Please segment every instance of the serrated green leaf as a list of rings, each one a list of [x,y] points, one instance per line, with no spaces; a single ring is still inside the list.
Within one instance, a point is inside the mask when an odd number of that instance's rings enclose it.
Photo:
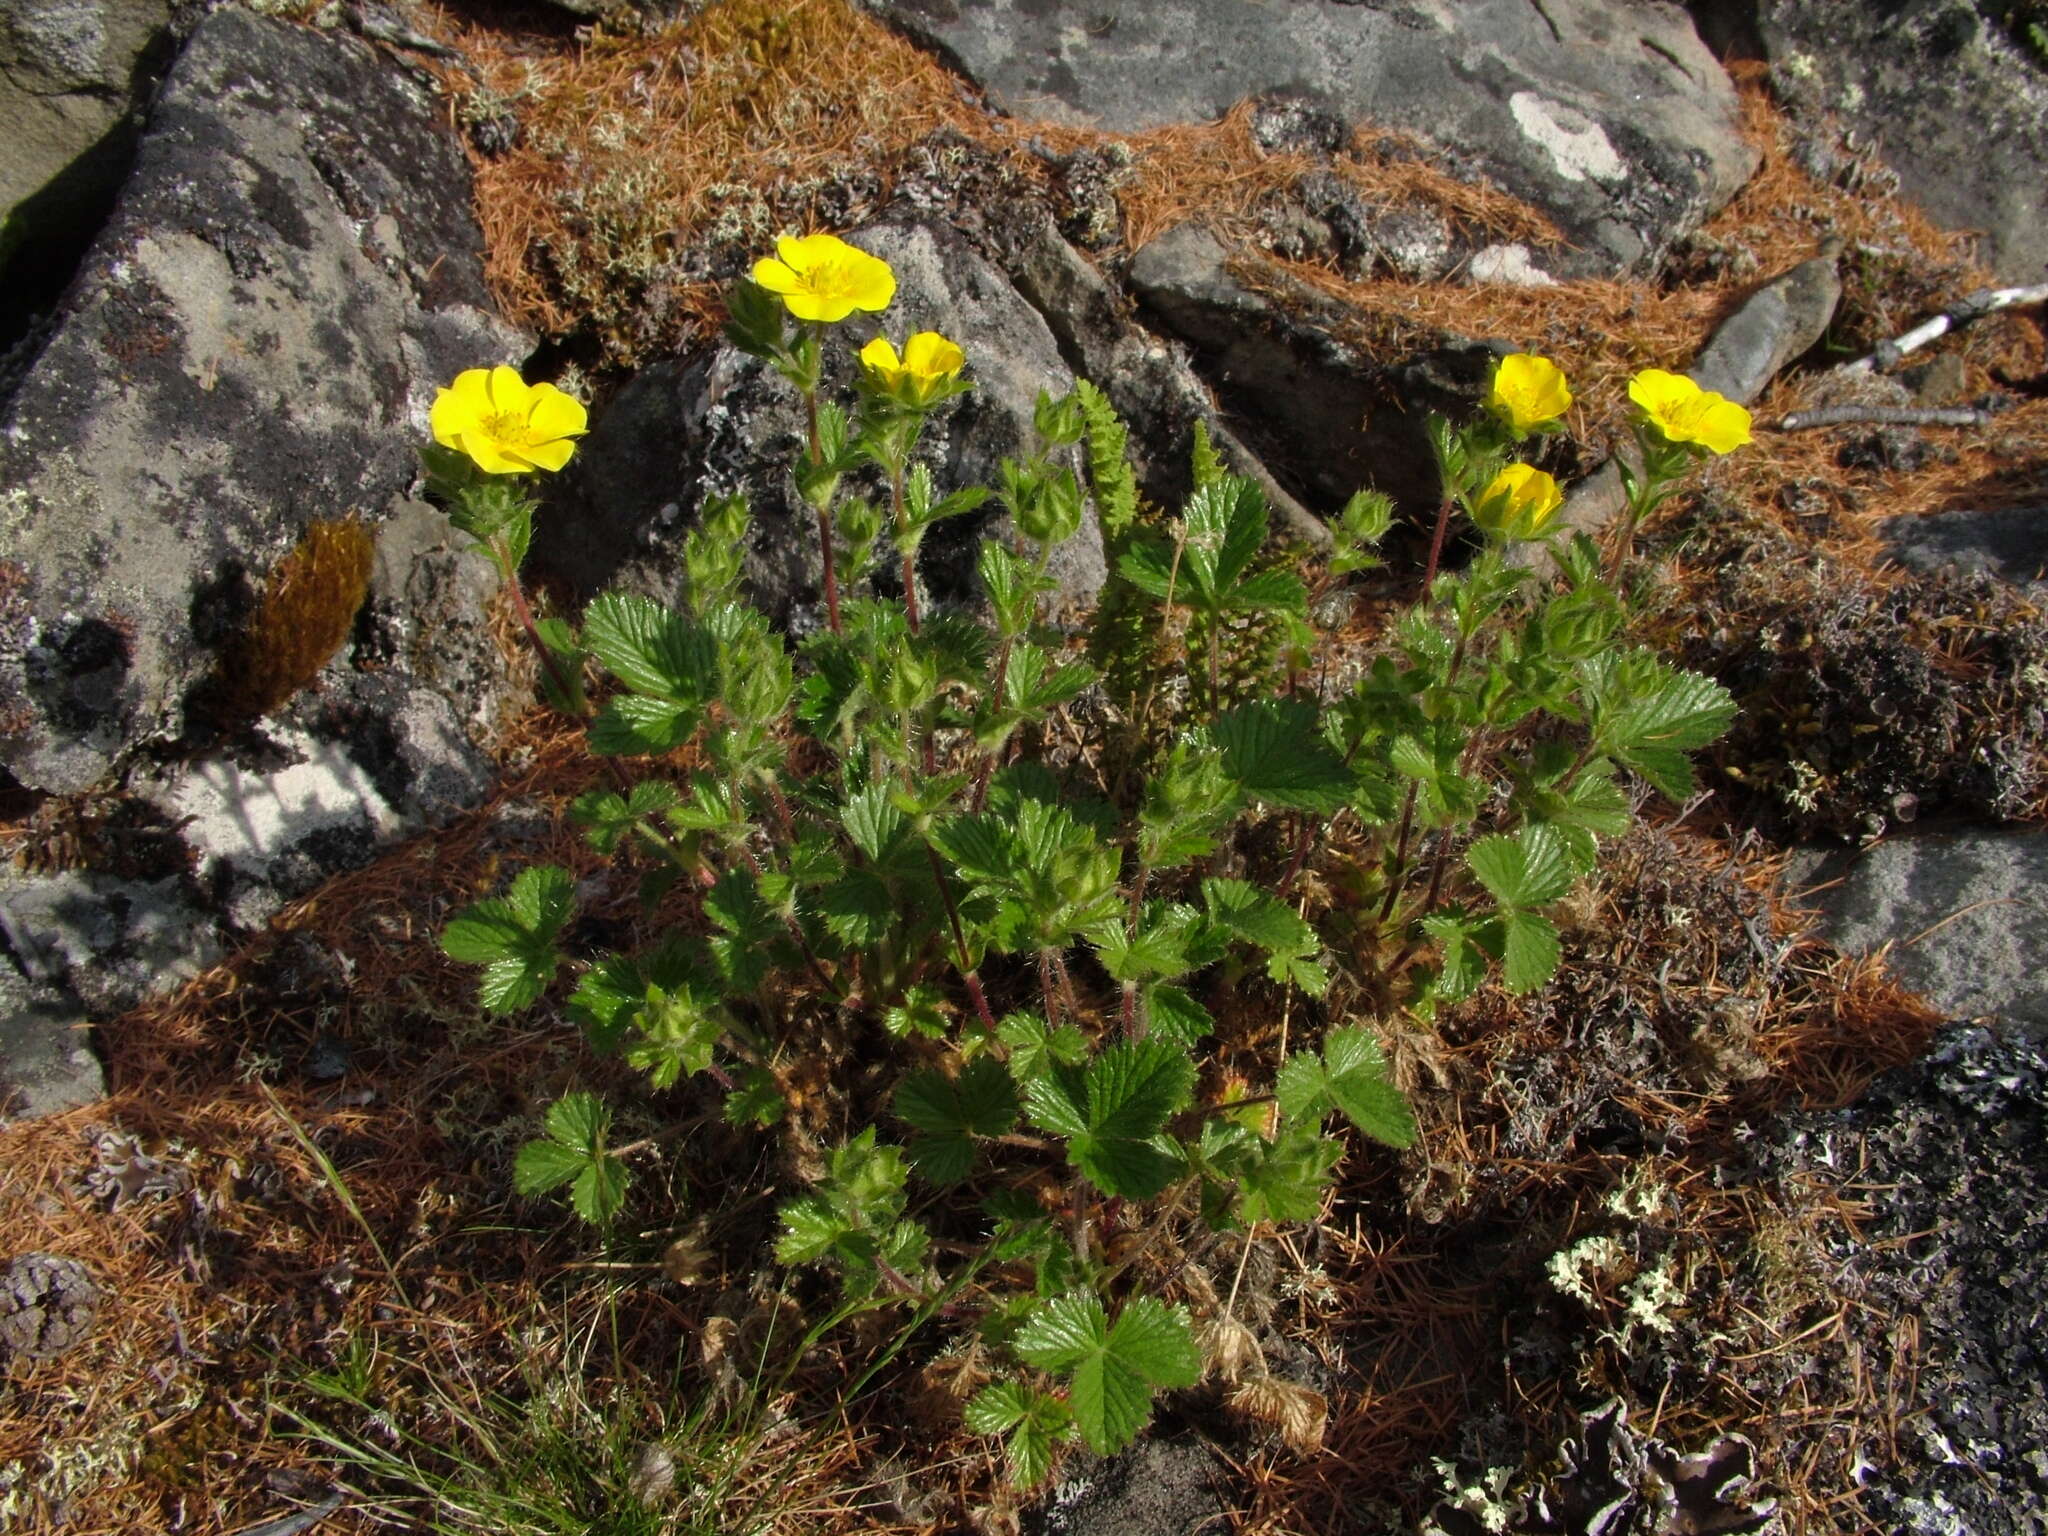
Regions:
[[[1262,1222],[1312,1222],[1319,1217],[1332,1170],[1345,1154],[1341,1141],[1323,1134],[1313,1123],[1293,1127],[1270,1146],[1255,1136],[1248,1138],[1247,1145],[1256,1144],[1260,1153],[1243,1161],[1236,1171],[1236,1218],[1249,1226]]]
[[[1195,1068],[1187,1053],[1166,1041],[1121,1041],[1103,1050],[1087,1068],[1088,1129],[1098,1136],[1131,1139],[1150,1138],[1162,1129],[1168,1119],[1187,1104],[1195,1081]]]
[[[1330,747],[1319,727],[1316,705],[1305,698],[1253,700],[1229,710],[1215,721],[1210,732],[1226,773],[1245,797],[1273,806],[1329,814],[1344,806],[1351,792],[1352,776],[1339,755]]]
[[[1504,908],[1521,910],[1544,906],[1561,898],[1570,888],[1574,877],[1573,863],[1556,829],[1545,824],[1529,825],[1513,837],[1496,834],[1475,841],[1467,852],[1467,863],[1479,880]]]
[[[1208,1011],[1183,988],[1168,984],[1157,984],[1141,991],[1140,1002],[1151,1031],[1161,1039],[1185,1050],[1192,1050],[1215,1029],[1215,1021]]]
[[[1455,1002],[1469,995],[1484,980],[1488,956],[1478,943],[1476,923],[1463,913],[1436,913],[1422,918],[1421,928],[1439,945],[1439,971],[1435,985],[1436,995],[1446,1002]]]
[[[1085,1440],[1098,1454],[1111,1455],[1129,1443],[1150,1418],[1154,1390],[1193,1385],[1201,1375],[1200,1354],[1186,1313],[1145,1295],[1134,1297],[1110,1327],[1099,1299],[1088,1293],[1071,1293],[1037,1308],[1018,1332],[1014,1346],[1021,1359],[1069,1378],[1071,1410]]]
[[[592,1092],[576,1091],[565,1095],[550,1106],[544,1118],[544,1129],[549,1138],[587,1156],[594,1156],[601,1150],[610,1119],[609,1109]]]
[[[1307,606],[1307,591],[1301,580],[1289,571],[1266,571],[1249,576],[1240,581],[1224,595],[1225,610],[1234,612],[1305,613]]]
[[[894,898],[885,882],[870,869],[847,870],[837,882],[823,892],[818,901],[828,929],[844,943],[857,948],[872,946],[888,934],[896,924],[897,914]]]
[[[585,610],[583,643],[611,673],[636,692],[688,705],[700,705],[709,695],[716,676],[717,652],[713,638],[701,626],[645,597],[613,591],[594,599]]]
[[[513,1179],[515,1191],[522,1196],[533,1196],[545,1193],[576,1178],[591,1161],[586,1153],[551,1140],[541,1139],[524,1143],[515,1157]]]
[[[625,1165],[619,1158],[604,1156],[588,1162],[576,1179],[571,1190],[571,1206],[581,1218],[594,1225],[608,1225],[622,1208],[629,1175]]]
[[[1318,952],[1321,944],[1313,928],[1293,909],[1247,881],[1212,876],[1202,882],[1204,901],[1210,919],[1231,934],[1275,956],[1308,957]]]
[[[1042,1018],[1034,1014],[1017,1013],[1008,1015],[998,1025],[998,1036],[1007,1048],[1010,1073],[1019,1082],[1028,1082],[1049,1072],[1054,1065],[1074,1066],[1086,1060],[1088,1047],[1085,1037],[1072,1024],[1049,1030]],[[1075,1103],[1079,1103],[1083,1090],[1077,1087]]]
[[[1504,938],[1503,979],[1510,992],[1523,993],[1541,986],[1550,980],[1560,963],[1561,951],[1557,930],[1548,919],[1531,912],[1513,911],[1504,913],[1501,918]]]
[[[699,707],[630,693],[610,698],[588,728],[587,739],[593,753],[606,756],[659,755],[689,742],[699,723]]]
[[[1334,1107],[1369,1137],[1398,1149],[1413,1144],[1417,1131],[1411,1108],[1387,1075],[1386,1062],[1369,1030],[1353,1027],[1330,1031],[1319,1055],[1301,1051],[1290,1056],[1276,1076],[1275,1093],[1283,1114],[1289,1120],[1313,1121]]]
[[[749,1067],[742,1075],[738,1085],[726,1095],[722,1113],[727,1123],[737,1126],[752,1125],[765,1128],[771,1126],[781,1119],[787,1108],[786,1102],[772,1075],[759,1067]]]

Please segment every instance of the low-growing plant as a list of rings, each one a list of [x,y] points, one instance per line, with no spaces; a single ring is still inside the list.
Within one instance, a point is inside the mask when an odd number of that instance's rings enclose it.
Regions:
[[[827,235],[787,241],[732,297],[729,339],[789,381],[808,423],[793,481],[816,516],[826,625],[793,645],[747,600],[739,564],[750,513],[741,499],[709,500],[681,552],[686,603],[608,592],[571,624],[529,620],[553,704],[580,717],[610,779],[573,806],[595,850],[640,869],[648,910],[679,888],[670,929],[631,953],[565,954],[576,886],[563,868],[533,868],[447,925],[445,952],[480,967],[486,1009],[522,1010],[574,971],[566,1008],[596,1051],[622,1058],[659,1090],[706,1078],[735,1126],[775,1126],[796,1066],[847,1033],[893,1077],[887,1111],[820,1157],[816,1179],[781,1205],[778,1262],[831,1275],[847,1311],[890,1308],[976,1334],[986,1369],[964,1411],[970,1430],[1004,1438],[1017,1481],[1038,1483],[1068,1440],[1114,1453],[1148,1423],[1156,1395],[1204,1376],[1204,1339],[1250,1337],[1226,1315],[1203,1318],[1144,1260],[1162,1234],[1190,1222],[1224,1233],[1318,1218],[1352,1128],[1388,1149],[1412,1145],[1418,1125],[1383,1056],[1378,1032],[1403,1013],[1423,1021],[1496,975],[1514,993],[1543,986],[1561,963],[1551,909],[1631,823],[1631,778],[1675,800],[1693,788],[1688,756],[1730,723],[1725,691],[1624,640],[1625,606],[1585,536],[1558,550],[1556,579],[1542,581],[1504,558],[1511,542],[1547,536],[1563,492],[1514,453],[1533,435],[1558,431],[1572,397],[1554,364],[1522,353],[1502,359],[1478,419],[1432,424],[1444,491],[1419,601],[1394,616],[1344,685],[1324,682],[1336,642],[1315,625],[1321,594],[1377,563],[1392,506],[1363,491],[1334,520],[1334,552],[1312,576],[1271,546],[1266,500],[1196,436],[1192,494],[1172,513],[1142,503],[1109,402],[1088,384],[1037,405],[1037,451],[1002,465],[999,486],[941,489],[916,451],[925,424],[968,383],[961,349],[937,333],[867,342],[851,407],[822,397],[830,325],[889,303],[894,281],[883,263]],[[522,490],[520,409],[566,443],[569,413],[512,379],[437,412],[432,484],[515,591],[535,504]],[[565,1192],[584,1220],[612,1222],[649,1141],[618,1145],[603,1096],[580,1088],[556,1102],[515,1165],[519,1193]],[[1088,654],[1145,646],[1154,685],[1077,709],[1099,671],[1043,620],[1054,550],[1081,531],[1092,505],[1111,564]],[[931,610],[919,601],[917,561],[925,533],[994,495],[1008,522],[978,548],[983,611]],[[1713,442],[1667,432],[1668,389],[1643,406],[1646,454],[1623,535]],[[1243,1036],[1239,1011],[1262,992],[1288,1020],[1262,1081],[1204,1072],[1205,1042]],[[1230,684],[1224,653],[1256,629],[1277,666],[1252,697]],[[1448,528],[1461,510],[1485,540],[1464,570],[1439,570]],[[1062,714],[1083,744],[1063,772],[1040,750]],[[871,578],[885,565],[901,596],[880,596]]]

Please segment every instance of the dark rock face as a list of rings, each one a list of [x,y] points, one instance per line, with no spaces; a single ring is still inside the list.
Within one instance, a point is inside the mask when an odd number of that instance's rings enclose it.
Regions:
[[[2003,280],[2017,285],[2041,282],[2048,257],[2048,104],[2048,66],[2026,56],[1999,19],[2014,7],[1965,0],[1910,0],[1884,5],[1845,5],[1823,0],[1763,0],[1755,6],[1758,36],[1771,61],[1774,86],[1796,108],[1833,116],[1877,147],[1907,196],[1945,227],[1983,232],[1982,259]]]
[[[1471,161],[1480,171],[1549,213],[1579,248],[1586,271],[1636,268],[1689,231],[1742,185],[1755,159],[1739,133],[1733,87],[1678,5],[1594,0],[1482,0],[1457,6],[1363,5],[1336,0],[1253,6],[1225,0],[1107,10],[1073,0],[879,0],[875,8],[964,72],[1010,112],[1126,131],[1215,118],[1246,97],[1282,92],[1313,102],[1339,121],[1411,131]]]
[[[466,367],[514,357],[515,340],[487,314],[466,166],[425,92],[365,48],[228,9],[203,22],[166,80],[118,207],[62,305],[40,354],[23,361],[0,420],[0,549],[0,763],[28,788],[74,793],[99,781],[139,745],[183,734],[187,696],[214,658],[195,632],[213,584],[242,571],[259,578],[315,518],[381,513],[414,477],[412,449],[434,386]]]
[[[9,336],[27,317],[17,307],[55,297],[51,276],[77,260],[115,193],[134,145],[136,108],[171,57],[177,6],[170,0],[0,0],[0,122],[8,126],[0,152],[0,268],[13,292],[0,296],[0,336]]]
[[[1228,273],[1224,250],[1207,232],[1183,225],[1151,242],[1133,257],[1129,279],[1149,314],[1196,351],[1230,413],[1255,426],[1262,458],[1271,465],[1292,467],[1281,474],[1302,497],[1333,507],[1359,488],[1372,485],[1408,505],[1432,504],[1439,491],[1423,425],[1429,410],[1467,409],[1481,392],[1497,350],[1478,341],[1385,366],[1368,360],[1318,326],[1245,289]]]
[[[813,514],[798,502],[787,467],[803,449],[802,405],[787,385],[763,365],[726,346],[704,357],[660,363],[639,373],[599,418],[536,531],[534,560],[588,595],[617,582],[672,600],[679,575],[674,543],[707,496],[746,492],[756,521],[746,572],[756,600],[781,624],[808,630],[823,622]],[[939,413],[919,448],[941,489],[997,484],[1000,461],[1035,450],[1032,414],[1040,389],[1058,395],[1072,388],[1073,376],[1043,319],[996,269],[950,232],[923,223],[889,223],[850,237],[891,264],[899,283],[896,301],[881,317],[860,316],[836,328],[826,344],[828,396],[852,378],[851,354],[878,330],[899,345],[919,329],[938,328],[961,345],[975,389]],[[1001,527],[998,503],[933,530],[923,550],[920,576],[940,603],[975,601],[974,558],[980,538]],[[1085,603],[1106,577],[1099,532],[1091,520],[1053,559],[1064,602]]]
[[[1844,1234],[1835,1251],[1845,1290],[1886,1309],[1920,1316],[1915,1407],[1899,1437],[1899,1465],[1871,1471],[1863,1490],[1863,1515],[1878,1528],[1899,1532],[2031,1536],[2048,1527],[2048,1263],[2048,1061],[2037,1046],[1968,1027],[1948,1034],[1928,1057],[1881,1080],[1848,1110],[1797,1117],[1758,1148],[1759,1161],[1774,1177],[1853,1185],[1844,1194],[1883,1191],[1860,1235]],[[1890,1362],[1874,1357],[1868,1367],[1879,1380]]]

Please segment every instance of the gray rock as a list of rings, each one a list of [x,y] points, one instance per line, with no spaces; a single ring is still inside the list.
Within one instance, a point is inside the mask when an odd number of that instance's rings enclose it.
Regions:
[[[118,185],[134,143],[135,111],[169,59],[174,0],[0,0],[0,121],[8,126],[0,151],[0,268],[26,247],[42,255],[82,247]]]
[[[1189,458],[1194,422],[1201,421],[1231,470],[1259,482],[1284,532],[1321,550],[1329,545],[1328,529],[1289,492],[1223,417],[1205,384],[1179,348],[1167,344],[1132,320],[1125,301],[1094,266],[1062,238],[1049,217],[1033,221],[1005,254],[1006,268],[1019,291],[1046,321],[1074,372],[1100,386],[1131,431],[1128,450],[1144,492],[1161,505],[1177,505],[1191,488]]]
[[[1785,888],[1793,894],[1809,888],[1822,913],[1819,934],[1847,952],[1868,952],[1890,944],[1889,963],[1901,979],[1954,1019],[1994,1016],[2011,1028],[2037,1039],[2048,1039],[2048,836],[2035,832],[2008,834],[1971,830],[1896,837],[1861,852],[1801,851],[1786,868]]]
[[[1199,1441],[1148,1437],[1116,1457],[1088,1462],[1068,1473],[1024,1526],[1036,1536],[1220,1536],[1232,1526],[1220,1488],[1225,1469],[1215,1454]]]
[[[1223,248],[1197,225],[1182,225],[1150,242],[1132,258],[1128,279],[1148,312],[1194,349],[1226,410],[1241,422],[1264,460],[1306,499],[1334,507],[1361,487],[1371,485],[1412,506],[1435,505],[1438,489],[1424,425],[1429,410],[1461,410],[1477,399],[1497,350],[1482,343],[1447,344],[1437,352],[1387,364],[1367,359],[1334,338],[1335,323],[1317,324],[1318,297],[1303,292],[1287,309],[1246,288],[1229,273]]]
[[[1818,343],[1840,303],[1839,242],[1831,241],[1823,252],[1756,289],[1715,331],[1687,372],[1702,387],[1745,405],[1757,398],[1781,369]]]
[[[787,467],[802,449],[801,404],[786,384],[754,360],[723,346],[702,357],[658,363],[636,376],[596,421],[536,533],[534,560],[586,596],[618,583],[668,599],[678,593],[677,541],[707,496],[746,492],[756,520],[746,571],[755,599],[781,624],[808,630],[823,623],[814,518],[797,500]],[[890,262],[899,280],[896,300],[880,321],[863,316],[835,328],[826,345],[828,394],[843,389],[853,376],[852,353],[878,329],[900,345],[918,329],[939,329],[962,346],[974,390],[941,409],[919,448],[941,489],[998,483],[999,462],[1034,450],[1033,413],[1039,391],[1065,392],[1074,378],[1045,322],[998,271],[955,236],[923,224],[890,223],[852,235],[853,242]],[[944,522],[926,539],[919,578],[940,604],[975,601],[974,555],[981,538],[1005,525],[997,502],[983,512]],[[1099,530],[1090,518],[1053,560],[1064,604],[1086,605],[1106,575]]]
[[[1888,519],[1883,529],[1893,557],[1910,570],[1925,573],[1947,568],[1986,573],[2028,589],[2037,596],[2048,580],[2048,506],[1978,510],[1964,510]]]
[[[175,876],[153,881],[128,880],[83,869],[45,876],[0,871],[0,922],[17,970],[31,983],[64,988],[76,997],[93,1018],[105,1019],[132,1009],[147,998],[195,976],[222,954],[212,923],[189,891]]]
[[[1475,0],[1464,5],[1363,5],[1335,0],[1299,0],[1280,6],[1217,0],[1111,9],[1071,0],[873,0],[874,7],[964,72],[1008,112],[1125,132],[1217,117],[1243,98],[1277,92],[1314,103],[1344,123],[1412,131],[1467,159],[1499,184],[1549,213],[1582,254],[1567,265],[1607,271],[1643,266],[1723,203],[1751,173],[1756,157],[1740,133],[1733,87],[1679,5],[1608,0]]]
[[[86,1010],[66,988],[49,981],[29,979],[4,955],[0,955],[0,1124],[12,1118],[36,1118],[93,1103],[106,1093],[105,1072],[91,1045]],[[0,906],[0,935],[6,929],[5,908]]]
[[[2026,56],[1996,18],[2014,7],[1972,4],[1972,0],[1906,0],[1884,5],[1844,5],[1832,0],[1761,0],[1756,5],[1758,36],[1771,62],[1774,87],[1797,111],[1836,119],[1860,138],[1875,144],[1906,196],[1951,229],[1983,232],[1983,261],[2004,281],[2017,284],[2042,282],[2048,252],[2048,96],[2048,70]]]
[[[518,357],[522,342],[488,314],[467,167],[430,94],[368,47],[223,8],[202,22],[163,85],[121,200],[62,306],[53,331],[0,411],[0,577],[0,763],[27,787],[69,793],[95,784],[142,745],[183,735],[189,696],[216,658],[192,627],[223,587],[260,578],[312,520],[360,511],[376,518],[408,488],[432,390],[462,368]]]

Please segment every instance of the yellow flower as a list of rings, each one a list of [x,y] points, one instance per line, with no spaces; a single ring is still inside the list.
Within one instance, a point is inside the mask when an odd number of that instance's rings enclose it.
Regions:
[[[891,341],[879,335],[865,345],[859,355],[860,361],[885,391],[913,405],[924,405],[940,395],[958,376],[966,361],[961,348],[938,332],[926,331],[913,334],[907,341],[900,359]]]
[[[780,237],[777,242],[778,258],[763,258],[755,264],[752,277],[759,286],[782,297],[791,314],[801,320],[833,323],[844,319],[855,310],[878,312],[888,307],[896,291],[896,278],[887,263],[827,233],[802,237]]]
[[[1723,455],[1750,442],[1751,415],[1747,410],[1715,392],[1702,390],[1691,378],[1657,369],[1645,369],[1634,376],[1629,387],[1629,398],[1643,411],[1646,422],[1669,443],[1696,444]]]
[[[1505,423],[1518,438],[1560,419],[1571,405],[1573,399],[1562,371],[1551,360],[1535,354],[1515,353],[1501,359],[1494,372],[1485,400],[1485,406]]]
[[[1472,510],[1473,521],[1485,531],[1507,539],[1528,540],[1539,536],[1563,503],[1563,493],[1552,476],[1526,464],[1512,463],[1503,468],[1484,489]]]
[[[550,384],[525,385],[516,369],[500,365],[492,369],[471,369],[460,374],[451,387],[439,391],[431,409],[430,422],[437,443],[467,454],[487,474],[522,474],[538,469],[560,471],[574,451],[574,439],[585,434],[588,416],[584,405]]]

